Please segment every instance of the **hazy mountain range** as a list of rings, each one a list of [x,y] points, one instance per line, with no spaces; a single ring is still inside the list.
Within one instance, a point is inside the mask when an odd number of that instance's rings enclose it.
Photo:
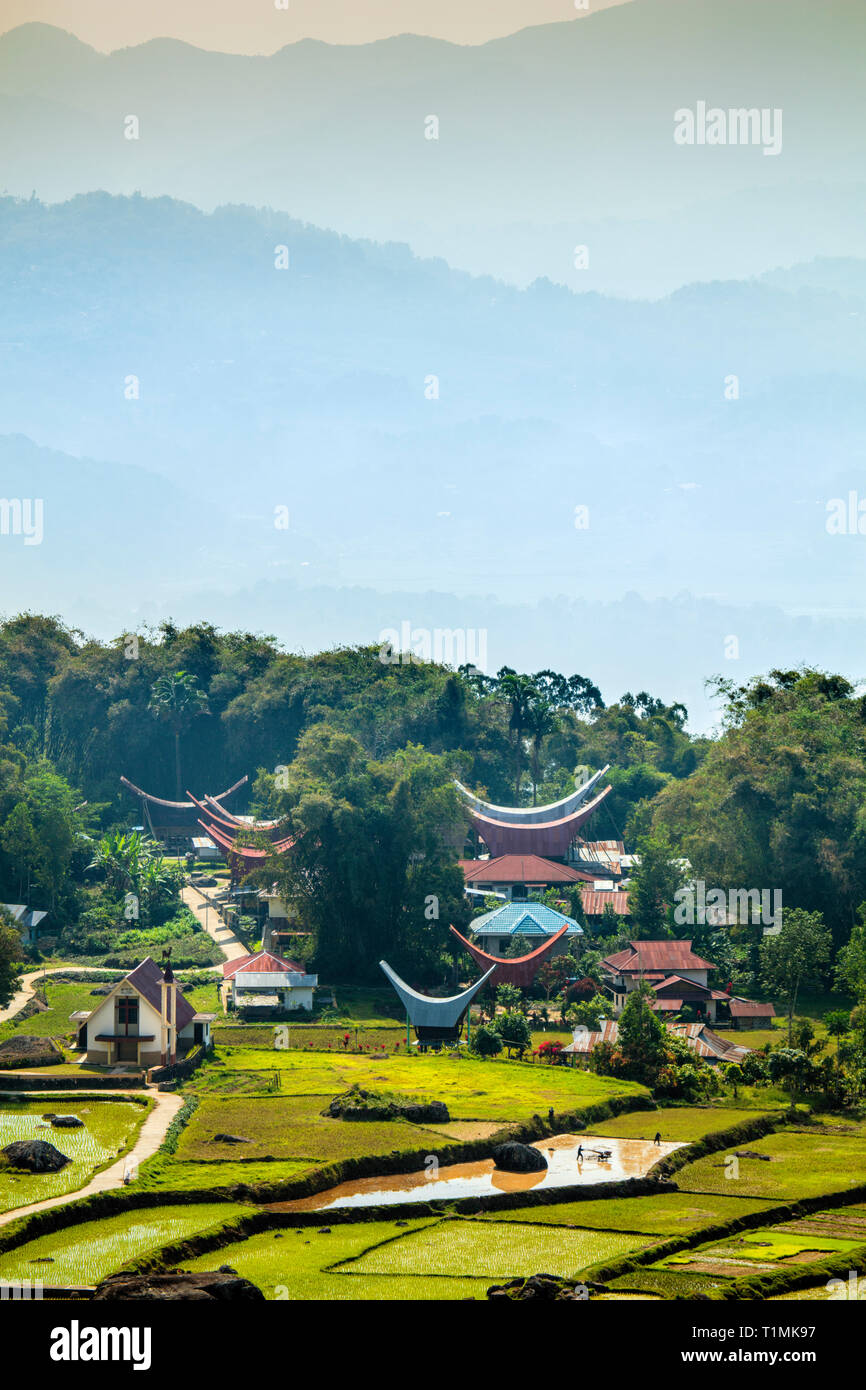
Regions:
[[[862,215],[862,9],[779,0],[636,0],[574,24],[540,26],[473,49],[411,36],[349,49],[304,41],[266,58],[241,58],[162,40],[103,56],[55,28],[29,24],[0,38],[0,331],[0,611],[45,608],[103,636],[169,615],[270,630],[294,647],[369,640],[399,625],[487,630],[489,664],[585,670],[611,699],[630,686],[688,702],[699,727],[710,717],[701,682],[716,669],[738,675],[807,659],[861,675],[864,537],[857,531],[866,437],[866,239]],[[782,151],[674,144],[673,113],[703,101],[783,111]],[[16,529],[15,499],[41,502],[40,545]],[[588,245],[589,270],[571,268],[575,244]],[[438,114],[439,140],[424,140],[425,119]],[[842,508],[842,535],[827,527]],[[123,136],[132,115],[140,138]]]
[[[444,256],[451,264],[525,285],[541,274],[574,288],[653,296],[695,279],[743,276],[814,257],[866,255],[864,211],[866,93],[861,70],[866,41],[866,7],[841,0],[739,0],[641,0],[589,15],[579,23],[543,24],[473,48],[410,35],[348,48],[303,40],[264,58],[208,52],[166,38],[104,55],[50,25],[27,24],[0,37],[0,189],[53,202],[92,189],[170,195],[209,209],[227,202],[267,206],[356,237],[405,240],[420,254]],[[782,111],[782,152],[771,158],[758,146],[677,146],[673,113],[698,104]],[[588,267],[575,269],[575,246],[588,246]]]

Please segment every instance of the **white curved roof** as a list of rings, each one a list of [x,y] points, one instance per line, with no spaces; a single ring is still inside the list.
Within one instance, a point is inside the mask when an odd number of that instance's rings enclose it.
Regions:
[[[455,784],[461,794],[475,812],[494,820],[512,824],[533,824],[564,819],[583,803],[600,780],[609,770],[609,763],[597,772],[574,792],[554,803],[533,807],[504,807],[483,800],[475,795],[455,778]]]
[[[420,994],[405,983],[385,961],[381,960],[379,964],[403,1003],[413,1025],[422,1027],[443,1028],[454,1027],[459,1023],[475,995],[496,969],[495,964],[474,984],[460,994],[444,998],[438,998]]]

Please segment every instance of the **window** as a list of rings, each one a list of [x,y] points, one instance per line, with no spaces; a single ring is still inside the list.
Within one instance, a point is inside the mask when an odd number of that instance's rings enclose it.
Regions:
[[[137,1027],[139,1019],[139,1001],[137,997],[121,996],[117,1001],[117,1020],[118,1028],[128,1032],[131,1026]]]

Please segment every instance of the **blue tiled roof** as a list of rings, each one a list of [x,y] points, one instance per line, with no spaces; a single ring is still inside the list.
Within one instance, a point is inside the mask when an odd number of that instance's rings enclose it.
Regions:
[[[583,930],[575,920],[543,904],[531,902],[510,902],[473,920],[470,925],[473,933],[489,934],[498,936],[515,935],[543,937],[555,934],[564,925],[568,926],[568,935],[583,934]]]

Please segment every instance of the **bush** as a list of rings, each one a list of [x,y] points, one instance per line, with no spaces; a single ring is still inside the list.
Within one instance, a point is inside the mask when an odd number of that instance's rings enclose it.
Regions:
[[[502,1041],[497,1031],[491,1027],[483,1025],[477,1028],[472,1039],[471,1050],[481,1056],[496,1056],[502,1049]]]
[[[528,1022],[522,1014],[515,1012],[507,1012],[494,1020],[493,1027],[498,1034],[504,1046],[510,1051],[515,1050],[521,1054],[531,1045],[531,1036]]]

